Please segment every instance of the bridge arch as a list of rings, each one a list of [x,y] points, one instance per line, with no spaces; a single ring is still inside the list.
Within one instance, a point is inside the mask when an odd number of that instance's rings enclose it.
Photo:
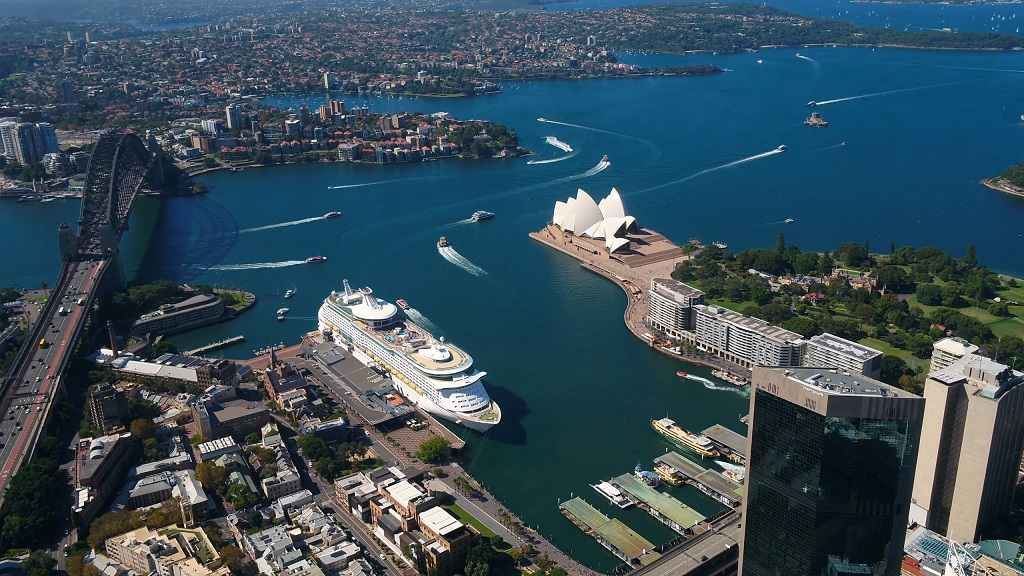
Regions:
[[[102,136],[96,143],[88,165],[79,222],[79,250],[84,254],[102,255],[103,250],[117,241],[126,229],[131,209],[141,190],[144,179],[154,163],[154,157],[136,134],[111,132]],[[112,231],[114,238],[103,238]]]

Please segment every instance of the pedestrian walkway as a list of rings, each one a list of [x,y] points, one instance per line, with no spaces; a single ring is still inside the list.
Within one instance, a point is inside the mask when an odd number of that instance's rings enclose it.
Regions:
[[[501,526],[500,518],[507,517],[525,527],[524,523],[462,469],[456,465],[449,465],[444,467],[449,476],[440,480],[449,489],[445,490],[454,495],[459,493],[453,479],[464,475],[473,485],[474,491],[461,500],[472,507],[468,511],[483,522],[487,518],[485,525],[491,527],[491,521]],[[538,555],[546,555],[553,564],[558,565],[574,576],[605,576],[575,561],[532,529],[526,528],[521,538],[516,536],[507,527],[503,530],[495,532],[512,538],[508,541],[515,545],[529,543]]]

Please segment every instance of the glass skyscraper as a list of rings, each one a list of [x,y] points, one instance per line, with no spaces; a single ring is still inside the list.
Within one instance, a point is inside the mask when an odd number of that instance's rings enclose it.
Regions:
[[[924,399],[860,375],[819,368],[755,368],[752,384],[749,451],[747,465],[747,496],[744,507],[740,573],[746,576],[841,576],[859,574],[894,576],[899,575],[924,405]]]

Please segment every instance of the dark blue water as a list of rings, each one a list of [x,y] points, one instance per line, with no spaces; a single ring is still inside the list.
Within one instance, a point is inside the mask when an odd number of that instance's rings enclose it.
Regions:
[[[171,339],[184,348],[243,333],[247,342],[223,351],[227,357],[244,357],[268,343],[296,343],[299,334],[316,328],[315,314],[323,297],[347,278],[389,299],[404,298],[488,371],[488,388],[503,407],[506,420],[487,437],[470,435],[470,471],[527,521],[593,567],[609,571],[617,561],[558,514],[557,501],[576,494],[628,523],[655,543],[667,540],[669,532],[639,512],[614,513],[587,485],[646,464],[669,447],[650,430],[649,419],[668,415],[692,430],[718,423],[743,431],[737,416],[747,411],[747,398],[734,390],[712,390],[674,376],[680,365],[649,350],[622,326],[625,295],[615,286],[526,236],[549,221],[555,201],[573,195],[579,186],[600,197],[615,185],[638,222],[682,243],[693,237],[727,242],[733,250],[774,245],[778,231],[803,250],[829,250],[846,241],[870,241],[873,250],[886,251],[889,244],[935,245],[958,255],[975,243],[980,261],[999,271],[1024,275],[1020,251],[1024,244],[1024,200],[985,189],[977,181],[1021,160],[1024,140],[1024,54],[833,48],[764,51],[756,54],[684,57],[684,62],[715,62],[734,71],[713,77],[507,83],[501,96],[466,99],[381,99],[369,103],[374,111],[447,111],[461,118],[486,118],[516,128],[522,144],[538,152],[534,159],[557,159],[566,155],[543,140],[553,134],[578,152],[562,162],[528,165],[526,160],[450,160],[403,166],[320,164],[223,172],[202,177],[212,190],[206,197],[140,201],[122,249],[130,272],[138,278],[165,278],[249,289],[259,296],[258,306],[235,321]],[[9,249],[3,283],[53,282],[59,265],[54,236],[59,222],[77,219],[76,203],[57,201],[43,204],[0,203],[0,226]],[[441,234],[484,275],[475,275],[442,259],[434,245]],[[803,126],[810,99],[831,126],[818,131]],[[691,491],[678,491],[683,500],[710,514],[717,506]],[[494,220],[473,224],[460,222],[481,208],[498,214]],[[344,215],[256,231],[246,229],[311,219],[336,209]],[[623,55],[642,63],[673,63],[672,56]],[[296,264],[315,253],[329,257],[323,265]],[[276,322],[274,310],[286,305],[292,309],[286,322]],[[606,153],[610,168],[585,178]],[[303,98],[281,98],[275,102],[297,106]],[[295,298],[283,300],[286,289],[298,289]],[[783,143],[787,152],[767,154]],[[303,100],[319,106],[320,96]]]

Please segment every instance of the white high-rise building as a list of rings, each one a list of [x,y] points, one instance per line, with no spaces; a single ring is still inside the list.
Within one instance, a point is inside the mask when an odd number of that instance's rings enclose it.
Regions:
[[[229,130],[242,130],[242,125],[241,108],[236,104],[229,104],[225,109],[226,114],[227,126]]]
[[[945,338],[933,344],[933,350],[931,358],[930,371],[935,372],[945,369],[966,355],[975,353],[979,348],[962,338],[954,337],[950,338]]]
[[[16,145],[15,131],[17,123],[13,121],[0,122],[0,153],[10,159],[14,159],[16,155],[15,153]]]

